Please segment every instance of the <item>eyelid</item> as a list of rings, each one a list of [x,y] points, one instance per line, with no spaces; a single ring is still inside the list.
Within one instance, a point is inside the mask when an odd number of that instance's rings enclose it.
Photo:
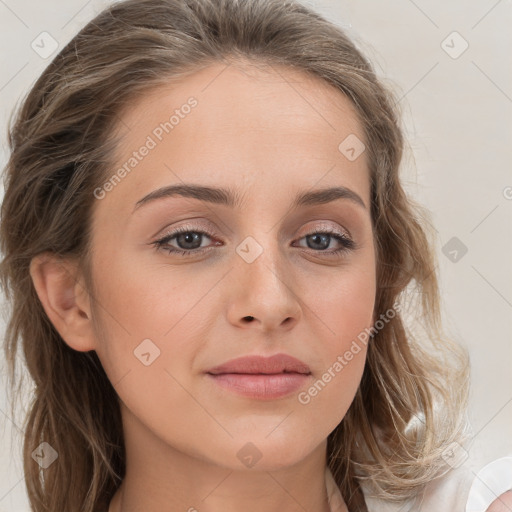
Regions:
[[[156,237],[156,240],[161,240],[170,237],[174,237],[181,233],[186,231],[197,232],[201,232],[207,235],[211,238],[216,238],[215,232],[207,227],[197,225],[185,224],[174,228],[170,228]],[[328,224],[324,221],[320,221],[320,224],[312,226],[311,228],[304,228],[304,233],[297,237],[300,239],[315,233],[318,231],[324,230],[341,235],[354,241],[353,237],[348,229],[343,227],[341,229],[337,227],[333,227],[332,224]]]
[[[321,223],[315,225],[311,228],[304,228],[305,232],[302,236],[306,236],[310,234],[316,230],[321,230],[323,229],[328,230],[332,230],[332,231],[346,236],[351,239],[353,238],[350,232],[347,228],[343,227],[334,226],[331,224],[326,223],[326,221],[318,221]],[[310,222],[315,222],[314,220]]]
[[[179,226],[172,228],[170,228],[162,233],[155,238],[160,239],[166,238],[170,236],[175,236],[181,232],[199,232],[207,234],[210,237],[214,239],[215,235],[212,230],[204,226],[200,226],[197,225],[195,226],[187,224]]]

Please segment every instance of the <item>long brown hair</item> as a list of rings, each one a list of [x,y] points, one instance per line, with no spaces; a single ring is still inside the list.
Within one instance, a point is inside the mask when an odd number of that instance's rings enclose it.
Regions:
[[[367,362],[358,392],[344,419],[328,437],[328,464],[351,512],[367,511],[364,491],[386,499],[400,500],[414,495],[428,482],[449,470],[442,455],[449,444],[462,438],[467,390],[467,353],[442,335],[435,255],[428,233],[429,213],[407,197],[398,178],[404,143],[394,94],[381,84],[371,65],[340,28],[296,0],[129,0],[115,3],[92,20],[59,52],[26,96],[9,125],[10,158],[5,169],[5,194],[1,211],[1,281],[10,309],[4,342],[11,389],[20,393],[21,376],[16,376],[16,354],[21,347],[33,385],[32,400],[24,425],[24,470],[28,495],[33,511],[92,512],[105,509],[125,474],[123,435],[118,397],[95,352],[77,352],[68,347],[47,317],[28,274],[31,258],[45,251],[78,258],[86,275],[90,264],[90,211],[95,198],[93,191],[106,181],[118,140],[111,137],[121,112],[144,92],[213,63],[233,59],[288,66],[328,82],[350,99],[364,128],[371,181],[371,210],[377,254],[377,284],[375,318],[402,303],[401,309],[376,332],[368,345]],[[34,463],[31,453],[44,439],[58,452],[58,463],[44,470]],[[406,308],[418,313],[409,323],[403,319]]]

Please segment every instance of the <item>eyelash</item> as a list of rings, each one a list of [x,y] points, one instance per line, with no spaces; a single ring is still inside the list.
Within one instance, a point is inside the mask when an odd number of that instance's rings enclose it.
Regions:
[[[213,234],[207,231],[194,229],[186,226],[177,229],[152,243],[158,250],[163,250],[171,254],[187,257],[199,255],[211,249],[211,246],[198,249],[185,250],[174,248],[169,248],[168,243],[179,235],[185,233],[194,233],[206,236],[213,239]],[[324,253],[333,257],[340,256],[344,253],[354,250],[358,247],[355,242],[347,236],[331,229],[326,229],[311,232],[301,237],[301,239],[312,235],[319,234],[330,235],[334,238],[339,241],[342,246],[340,249],[334,250],[327,252],[321,250],[317,251],[310,249],[314,252]]]

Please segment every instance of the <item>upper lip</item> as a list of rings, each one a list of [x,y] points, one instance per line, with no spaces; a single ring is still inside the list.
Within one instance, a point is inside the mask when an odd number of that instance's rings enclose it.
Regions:
[[[290,373],[311,374],[309,366],[303,362],[287,354],[277,354],[269,357],[255,355],[242,357],[231,360],[210,369],[205,373],[214,374],[236,373],[243,374],[267,374]]]

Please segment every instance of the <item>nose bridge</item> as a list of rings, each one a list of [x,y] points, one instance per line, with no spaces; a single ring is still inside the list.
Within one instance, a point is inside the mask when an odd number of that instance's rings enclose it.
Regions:
[[[237,254],[240,260],[238,264],[240,268],[240,273],[238,277],[243,279],[246,283],[254,288],[261,287],[266,289],[287,288],[287,267],[282,249],[274,229],[260,229],[245,237],[236,249]]]
[[[274,201],[266,201],[265,199],[271,191],[263,190],[255,183],[252,188],[252,198],[248,197],[243,214],[242,220],[239,226],[241,241],[235,248],[236,252],[244,264],[242,268],[248,267],[257,263],[258,269],[267,267],[272,268],[279,265],[282,257],[279,238],[278,219],[281,211],[275,206]]]

